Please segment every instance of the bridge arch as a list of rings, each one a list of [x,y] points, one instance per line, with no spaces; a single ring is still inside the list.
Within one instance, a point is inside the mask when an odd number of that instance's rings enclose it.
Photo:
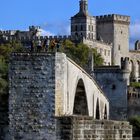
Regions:
[[[104,112],[104,119],[106,120],[108,115],[107,112],[107,107],[105,103]]]
[[[88,106],[87,98],[86,93],[85,87],[84,83],[82,79],[79,79],[76,87],[74,100],[73,113],[75,115],[89,115]]]
[[[96,115],[95,119],[100,119],[100,110],[99,103],[99,99],[97,97],[96,108]]]

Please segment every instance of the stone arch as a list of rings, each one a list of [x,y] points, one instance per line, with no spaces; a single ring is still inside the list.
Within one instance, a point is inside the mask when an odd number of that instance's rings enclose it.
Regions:
[[[86,94],[84,83],[82,79],[79,79],[76,89],[74,102],[73,113],[75,115],[89,115],[88,108],[88,106]]]
[[[93,95],[93,99],[92,97],[93,103],[92,102],[93,107],[93,111],[92,109],[93,113],[93,118],[94,116],[94,93]]]
[[[100,119],[100,112],[99,103],[99,99],[97,99],[96,106],[96,119]]]
[[[105,103],[104,114],[104,119],[107,119],[107,107]]]

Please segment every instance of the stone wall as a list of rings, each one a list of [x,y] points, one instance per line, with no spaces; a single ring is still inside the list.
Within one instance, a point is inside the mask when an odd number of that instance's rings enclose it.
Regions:
[[[10,136],[8,140],[46,140],[49,138],[50,140],[54,140],[55,138],[55,120],[54,116],[55,112],[55,61],[55,55],[53,54],[47,54],[43,53],[37,54],[38,53],[32,54],[27,54],[29,53],[23,54],[13,54],[11,57],[9,76],[10,85],[9,98],[9,117],[10,123],[9,128]]]
[[[7,94],[3,94],[1,95],[0,96],[0,140],[5,140],[6,136],[8,132],[8,126],[9,122],[8,117],[8,95]]]
[[[136,88],[130,87],[128,89],[128,94],[127,92],[128,96],[128,118],[130,118],[134,116],[140,116],[140,88]]]
[[[112,121],[103,120],[101,121],[95,120],[91,117],[80,117],[74,116],[72,117],[64,117],[58,118],[57,127],[58,127],[57,132],[57,140],[132,140],[132,128],[129,124],[128,122]]]
[[[94,75],[99,83],[99,84],[102,88],[105,94],[109,100],[110,104],[110,119],[117,120],[125,120],[127,117],[127,78],[125,77],[123,72],[120,68],[116,66],[112,67],[108,67],[102,66],[104,67],[96,67],[94,70]]]

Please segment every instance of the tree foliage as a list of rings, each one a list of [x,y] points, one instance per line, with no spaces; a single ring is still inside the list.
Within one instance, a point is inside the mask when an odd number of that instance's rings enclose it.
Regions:
[[[140,137],[140,116],[135,116],[133,117],[128,120],[133,127],[133,137]]]
[[[140,83],[138,82],[132,82],[131,81],[130,86],[137,88],[140,88]]]
[[[66,40],[62,42],[61,43],[60,51],[66,53],[66,55],[76,62],[78,64],[84,68],[88,66],[89,60],[89,54],[95,55],[94,56],[94,65],[101,65],[103,64],[103,60],[101,56],[99,55],[95,49],[91,49],[86,45],[82,43],[80,43],[76,45],[72,42],[70,40]],[[8,89],[8,67],[9,57],[12,52],[23,52],[27,50],[22,46],[20,42],[18,42],[12,41],[12,42],[5,44],[1,44],[0,47],[0,94],[2,94],[7,93]]]
[[[88,65],[89,61],[91,55],[93,55],[94,61],[94,65],[97,66],[102,65],[104,60],[103,59],[100,54],[97,53],[97,50],[92,48],[91,50],[87,45],[86,45],[82,43],[80,43],[76,45],[72,42],[69,40],[64,40],[66,41],[62,42],[62,46],[60,51],[66,53],[68,57],[69,57],[81,66],[84,67]]]
[[[8,67],[9,57],[12,52],[18,52],[23,50],[23,48],[21,44],[22,43],[16,42],[12,42],[5,44],[1,44],[0,47],[0,95],[5,94],[7,94],[8,90]]]

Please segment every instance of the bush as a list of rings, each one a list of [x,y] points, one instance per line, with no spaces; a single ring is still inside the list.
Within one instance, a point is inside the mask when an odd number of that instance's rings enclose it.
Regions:
[[[133,137],[140,137],[140,116],[135,116],[133,117],[128,120],[133,127]]]
[[[60,52],[62,52],[66,53],[66,55],[76,62],[78,64],[83,67],[88,66],[89,61],[90,57],[89,59],[89,54],[93,55],[94,57],[94,65],[97,66],[102,65],[104,60],[103,59],[100,54],[97,53],[97,50],[92,48],[91,50],[87,45],[86,45],[82,43],[80,43],[76,45],[72,42],[69,40],[64,40],[66,41],[62,42],[62,46],[60,50]]]
[[[131,81],[130,86],[137,88],[140,88],[140,83],[138,82],[132,82]]]

